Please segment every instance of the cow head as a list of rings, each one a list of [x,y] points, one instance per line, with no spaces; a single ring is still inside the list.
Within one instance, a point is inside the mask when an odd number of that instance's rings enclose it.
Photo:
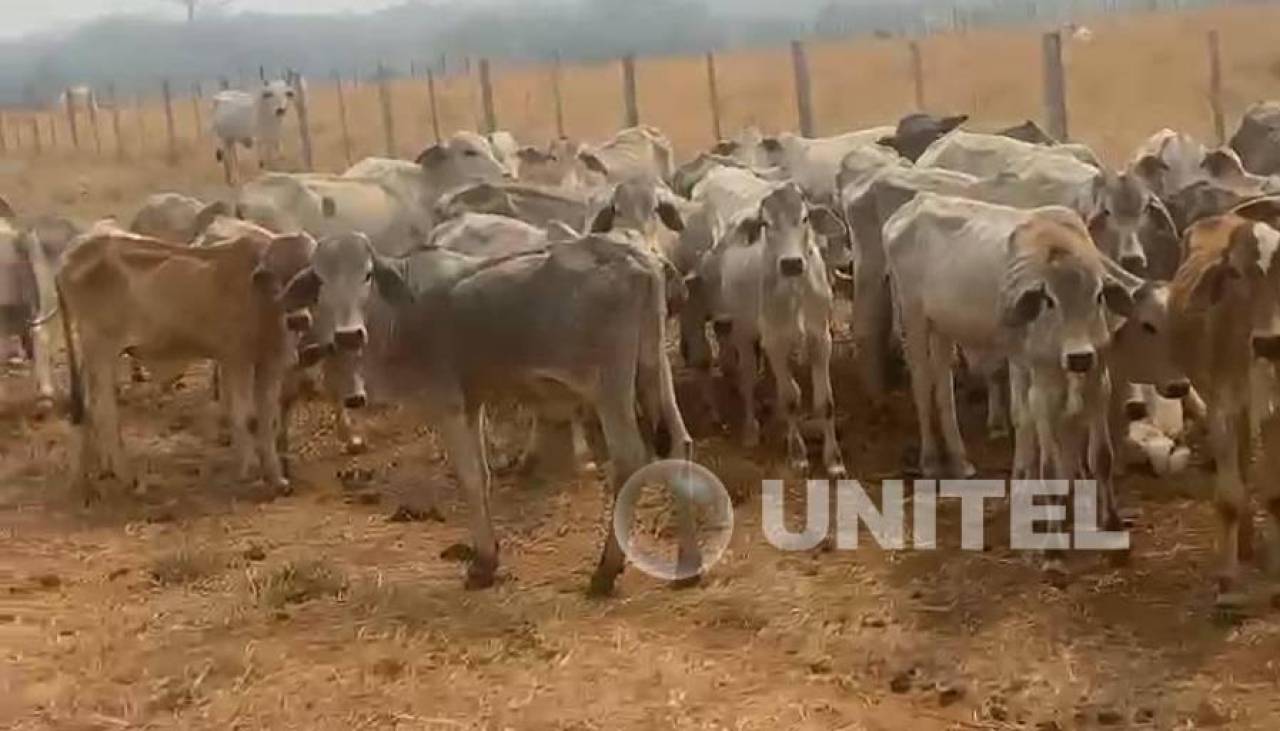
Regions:
[[[1006,326],[1023,330],[1025,354],[1035,360],[1057,363],[1064,371],[1078,374],[1091,372],[1099,363],[1098,351],[1109,342],[1110,332],[1103,308],[1125,318],[1132,312],[1133,300],[1126,288],[1107,273],[1104,264],[1079,221],[1070,222],[1041,216],[1033,218],[1017,227],[1009,238],[1009,267],[1003,295],[1003,320]]]
[[[492,147],[485,138],[472,132],[460,131],[444,141],[431,146],[418,155],[416,161],[424,170],[438,190],[446,190],[477,182],[494,182],[510,178],[510,171],[494,156]]]
[[[938,139],[957,128],[969,119],[967,115],[959,115],[940,117],[923,113],[912,113],[899,120],[895,134],[878,140],[879,144],[890,147],[904,157],[914,162]]]
[[[813,211],[807,203],[799,186],[794,183],[784,183],[774,188],[761,202],[756,214],[739,221],[736,232],[744,242],[753,245],[758,243],[764,247],[764,275],[767,282],[782,286],[788,286],[807,277],[822,276],[825,282],[824,262],[814,228]],[[834,214],[824,207],[819,215],[824,227],[833,226]]]
[[[659,225],[674,233],[678,233],[684,229],[683,217],[671,191],[655,180],[633,179],[618,184],[607,202],[593,218],[590,229],[594,233],[603,233],[615,230],[631,230],[639,232],[653,245],[652,237],[657,234]]]
[[[1249,108],[1242,119],[1240,126],[1230,140],[1230,148],[1236,152],[1246,168],[1252,173],[1259,175],[1273,175],[1280,174],[1280,105],[1275,102],[1261,102]]]
[[[562,137],[552,141],[545,151],[532,147],[523,147],[515,153],[519,161],[519,177],[522,181],[551,186],[572,187],[578,184],[578,167],[577,156],[582,145]]]
[[[1211,302],[1246,302],[1250,312],[1252,352],[1254,356],[1280,362],[1280,198],[1268,197],[1242,204],[1231,212],[1245,221],[1233,229],[1229,244],[1222,257],[1205,276],[1209,287],[1208,295]]]
[[[286,80],[274,80],[264,83],[259,91],[259,108],[268,114],[280,118],[286,115],[295,95],[293,88]]]
[[[1190,383],[1185,373],[1177,368],[1169,317],[1169,288],[1165,283],[1146,282],[1132,293],[1133,304],[1131,312],[1113,335],[1110,357],[1133,382],[1154,384],[1162,397],[1179,400],[1190,392]]]
[[[1095,243],[1107,256],[1116,261],[1126,270],[1134,274],[1143,275],[1147,268],[1147,258],[1139,235],[1144,219],[1148,215],[1154,197],[1134,174],[1125,172],[1115,175],[1103,170],[1095,179],[1095,209],[1089,221],[1089,231]]]

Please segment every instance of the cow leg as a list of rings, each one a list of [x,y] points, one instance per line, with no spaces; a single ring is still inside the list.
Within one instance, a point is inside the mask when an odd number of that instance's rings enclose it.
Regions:
[[[749,449],[759,445],[760,437],[759,424],[755,411],[755,387],[757,368],[757,356],[754,338],[751,333],[741,333],[742,328],[735,328],[732,351],[735,355],[734,367],[737,378],[739,395],[743,411],[742,420],[742,444]]]
[[[946,469],[948,475],[967,479],[977,473],[968,458],[958,422],[955,401],[954,374],[952,364],[955,347],[952,340],[935,330],[931,335],[928,346],[931,370],[933,374],[933,396],[946,451]]]
[[[264,479],[268,486],[282,494],[289,492],[289,482],[285,477],[278,445],[281,429],[281,404],[283,368],[275,364],[257,366],[253,380],[254,408],[256,415],[256,430],[257,451]]]
[[[91,346],[86,346],[84,358],[87,394],[90,406],[89,410],[88,431],[94,442],[92,450],[102,477],[113,477],[127,487],[135,487],[136,481],[126,461],[119,418],[119,408],[115,385],[116,375],[115,364],[117,359],[113,351],[105,348],[99,351]]]
[[[1258,486],[1258,493],[1266,509],[1266,518],[1269,524],[1267,561],[1266,565],[1268,578],[1270,583],[1270,599],[1273,604],[1280,604],[1280,416],[1273,416],[1262,423],[1260,461],[1254,472]]]
[[[808,335],[808,349],[812,383],[813,413],[823,423],[823,460],[828,476],[841,479],[846,473],[835,428],[835,408],[830,373],[830,365],[832,346],[830,331],[824,324]]]
[[[1218,592],[1217,600],[1218,607],[1233,608],[1241,605],[1243,598],[1234,591],[1238,588],[1239,573],[1240,521],[1248,517],[1246,496],[1240,469],[1238,440],[1245,436],[1237,433],[1240,427],[1237,410],[1224,408],[1223,400],[1217,400],[1209,416],[1210,441],[1216,463],[1215,500],[1219,525],[1218,548],[1220,565],[1217,576]]]
[[[261,425],[255,423],[258,417],[253,412],[253,400],[254,382],[252,366],[242,363],[226,363],[223,369],[223,378],[228,400],[233,451],[235,455],[237,470],[236,475],[238,480],[247,481],[251,478],[255,451],[255,441],[252,435],[259,430]]]
[[[1088,434],[1090,475],[1096,482],[1101,503],[1098,516],[1105,530],[1117,531],[1122,529],[1117,492],[1115,488],[1115,442],[1112,434],[1109,409],[1094,408],[1091,418],[1092,423]],[[1105,384],[1097,404],[1109,404],[1113,401],[1112,390]]]
[[[1010,429],[1010,418],[1008,402],[1008,374],[1007,365],[995,369],[986,375],[987,397],[987,421],[988,439],[995,440],[1008,436]]]
[[[350,412],[343,403],[344,396],[339,385],[341,381],[344,367],[358,367],[353,364],[349,366],[342,363],[342,359],[352,357],[344,353],[336,356],[326,358],[323,362],[323,376],[325,394],[334,411],[335,419],[335,431],[346,453],[352,455],[365,453],[367,446],[364,438],[353,430]]]
[[[453,465],[469,506],[471,535],[474,555],[468,567],[465,585],[468,589],[486,588],[493,585],[498,564],[498,546],[492,523],[490,509],[490,475],[485,453],[482,411],[475,407],[455,407],[442,414],[438,424],[448,455]]]
[[[655,361],[650,368],[656,369],[657,383],[657,407],[670,439],[670,450],[667,458],[686,460],[691,457],[693,440],[688,430],[678,403],[670,361],[663,346],[658,346]]]
[[[293,408],[299,396],[299,374],[295,372],[288,375],[282,389],[279,401],[279,418],[276,435],[276,449],[279,456],[281,472],[287,481],[292,478],[289,454],[291,450],[290,443],[290,421]]]
[[[790,467],[798,473],[807,473],[809,466],[806,446],[800,431],[800,420],[802,392],[791,371],[790,356],[792,350],[790,338],[773,334],[766,334],[763,343],[767,359],[774,376],[777,407],[784,420],[787,453]]]
[[[54,397],[54,389],[52,375],[52,346],[50,334],[46,323],[30,329],[31,342],[26,346],[32,359],[34,377],[36,382],[38,406],[43,410],[51,408]]]
[[[236,144],[234,141],[220,141],[221,147],[219,158],[223,166],[225,183],[229,187],[234,185],[233,169],[235,168]]]
[[[1014,457],[1012,473],[1012,480],[1030,480],[1037,474],[1039,454],[1035,420],[1028,400],[1030,388],[1030,373],[1026,367],[1014,362],[1009,362],[1010,409],[1014,427]]]
[[[645,463],[644,448],[634,410],[634,373],[628,380],[621,380],[618,376],[627,374],[610,374],[604,379],[595,405],[611,459],[611,499],[607,501],[606,519],[606,540],[599,563],[592,577],[589,593],[594,596],[605,596],[612,593],[617,576],[623,571],[625,560],[614,525],[613,518],[618,494],[624,484]]]
[[[911,385],[917,413],[920,441],[919,463],[921,474],[926,477],[938,477],[942,471],[939,449],[934,430],[934,384],[935,375],[930,355],[928,325],[922,315],[911,316],[909,320],[904,312],[904,349],[911,377]]]

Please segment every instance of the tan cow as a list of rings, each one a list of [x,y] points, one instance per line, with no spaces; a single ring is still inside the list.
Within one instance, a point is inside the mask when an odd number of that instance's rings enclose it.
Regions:
[[[56,279],[68,344],[71,379],[71,418],[81,429],[78,481],[87,490],[94,475],[113,476],[126,484],[137,484],[123,452],[115,388],[115,370],[122,352],[161,368],[172,369],[196,359],[212,359],[218,363],[232,414],[232,435],[241,479],[248,478],[256,450],[266,482],[281,490],[287,487],[276,445],[281,382],[293,358],[283,312],[275,297],[280,285],[308,263],[315,242],[306,234],[273,236],[248,232],[218,245],[195,249],[133,234],[111,223],[99,223],[66,256]]]
[[[1216,466],[1215,500],[1219,522],[1218,548],[1220,563],[1217,603],[1221,609],[1238,608],[1245,600],[1238,590],[1240,556],[1251,554],[1252,526],[1247,490],[1252,442],[1249,413],[1258,406],[1252,397],[1253,364],[1257,359],[1273,364],[1280,359],[1280,236],[1280,199],[1268,198],[1243,205],[1231,213],[1193,223],[1183,240],[1187,256],[1170,286],[1171,331],[1176,340],[1175,353],[1207,405],[1210,442]],[[1273,548],[1280,525],[1280,483],[1277,479],[1276,424],[1274,419],[1266,426],[1264,443],[1272,447],[1255,473],[1270,524]]]

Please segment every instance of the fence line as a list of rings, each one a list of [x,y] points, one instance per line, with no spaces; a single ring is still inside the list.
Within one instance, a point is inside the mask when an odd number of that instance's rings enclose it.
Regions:
[[[798,124],[801,135],[805,137],[811,137],[815,135],[812,105],[812,94],[807,54],[803,42],[794,40],[791,44],[791,51],[794,74]]]
[[[636,85],[635,59],[634,55],[628,54],[622,60],[623,95],[624,103],[624,127],[634,127],[640,124],[640,117]]]
[[[1226,138],[1222,99],[1222,85],[1221,66],[1218,30],[1210,30],[1207,36],[1209,59],[1209,81],[1210,89],[1209,96],[1214,130],[1217,144],[1222,145],[1226,143]]]
[[[718,140],[723,139],[719,101],[719,96],[714,52],[707,52],[706,57],[706,64],[711,117],[711,122],[713,139]]]
[[[483,117],[483,130],[487,135],[497,131],[498,125],[493,98],[490,63],[486,57],[479,60],[479,77],[481,90]]]
[[[1060,33],[1055,31],[1043,35],[1044,91],[1046,114],[1046,120],[1049,134],[1062,142],[1069,140],[1065,80],[1065,75],[1063,67],[1061,37]]]

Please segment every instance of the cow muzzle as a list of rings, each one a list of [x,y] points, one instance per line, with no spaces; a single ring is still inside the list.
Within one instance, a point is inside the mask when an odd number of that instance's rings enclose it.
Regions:
[[[1146,272],[1147,264],[1145,257],[1140,255],[1128,255],[1122,257],[1120,261],[1121,267],[1130,273],[1141,276]]]
[[[286,317],[285,323],[288,330],[296,333],[309,331],[312,325],[312,318],[309,312],[305,310],[300,310],[289,313]]]
[[[366,332],[364,328],[359,328],[352,330],[335,331],[334,335],[334,343],[338,349],[346,351],[357,351],[363,348],[366,341]]]
[[[344,398],[343,403],[344,407],[348,409],[363,409],[367,404],[367,396],[363,393],[355,393]]]
[[[1274,361],[1280,359],[1280,335],[1255,335],[1252,339],[1252,348],[1255,356],[1261,358]]]
[[[1157,388],[1157,391],[1161,397],[1174,400],[1180,400],[1189,395],[1191,387],[1190,382],[1184,379],[1166,383]]]
[[[1066,355],[1066,367],[1069,372],[1076,373],[1088,373],[1093,369],[1096,361],[1096,354],[1091,351],[1084,351],[1082,352],[1073,352]]]
[[[284,117],[287,112],[287,108],[277,108],[275,111],[275,116],[279,118],[280,117]]]
[[[785,277],[796,277],[802,275],[804,271],[804,260],[800,257],[785,257],[778,260],[778,265],[780,274]]]

